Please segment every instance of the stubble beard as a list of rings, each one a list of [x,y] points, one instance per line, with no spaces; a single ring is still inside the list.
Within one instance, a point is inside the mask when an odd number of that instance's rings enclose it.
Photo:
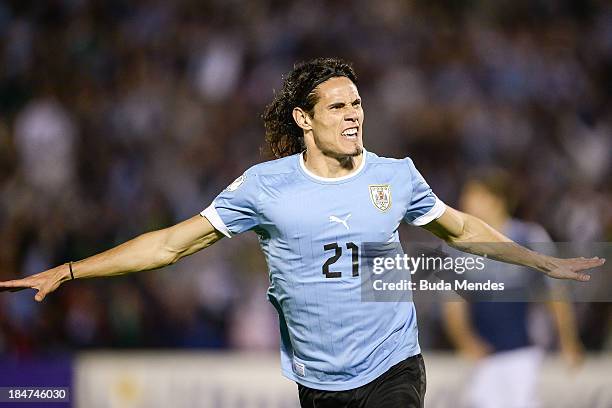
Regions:
[[[358,141],[349,153],[339,152],[331,148],[321,144],[317,138],[314,138],[314,142],[316,146],[322,155],[337,160],[343,168],[348,169],[354,168],[352,159],[362,154],[364,150],[362,145]],[[357,140],[361,141],[361,137]]]
[[[363,152],[363,147],[358,145],[357,145],[352,152],[348,153],[340,153],[328,150],[322,150],[323,155],[336,159],[340,163],[343,168],[347,168],[349,169],[354,167],[352,159],[362,154]]]

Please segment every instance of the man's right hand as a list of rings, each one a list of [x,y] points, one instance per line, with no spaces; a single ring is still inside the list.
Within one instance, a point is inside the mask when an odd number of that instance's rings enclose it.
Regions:
[[[83,260],[73,263],[75,278],[105,277],[122,275],[128,273],[160,268],[176,262],[183,257],[187,256],[207,247],[220,240],[224,235],[213,227],[207,218],[197,215],[176,225],[163,229],[143,234],[118,246]],[[46,271],[20,279],[0,283],[0,291],[17,291],[29,288],[38,290],[34,300],[40,302],[50,293],[54,291],[65,281],[71,279],[69,264],[64,264]]]
[[[46,271],[20,279],[0,282],[0,292],[7,291],[18,291],[30,288],[38,291],[34,297],[36,301],[40,302],[50,293],[54,291],[65,281],[70,279],[70,274],[68,265],[64,264]]]

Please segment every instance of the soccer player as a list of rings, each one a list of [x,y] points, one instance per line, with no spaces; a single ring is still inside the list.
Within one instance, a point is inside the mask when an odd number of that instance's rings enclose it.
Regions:
[[[231,184],[200,214],[169,228],[147,233],[109,250],[77,262],[71,262],[22,279],[0,283],[0,288],[8,290],[37,289],[36,300],[41,301],[61,284],[71,279],[117,275],[159,268],[173,263],[222,239],[251,230],[257,233],[268,264],[270,284],[267,296],[279,313],[281,344],[282,374],[298,383],[301,407],[422,407],[425,393],[425,372],[418,342],[415,310],[412,303],[388,302],[362,302],[360,298],[359,249],[362,242],[399,242],[398,227],[402,221],[425,228],[458,249],[537,269],[551,277],[587,281],[590,276],[583,271],[603,264],[604,259],[558,259],[536,253],[515,244],[479,219],[447,207],[432,191],[409,158],[399,160],[380,157],[363,148],[364,113],[355,73],[349,64],[334,58],[320,58],[297,65],[286,75],[282,89],[264,112],[266,140],[271,150],[279,159],[253,166]],[[486,246],[482,242],[508,242],[503,246]]]
[[[538,381],[543,354],[541,350],[531,342],[528,329],[530,306],[527,302],[530,288],[546,285],[551,292],[559,289],[542,281],[545,277],[519,266],[508,265],[508,268],[492,268],[480,272],[481,278],[504,282],[506,289],[518,293],[516,302],[501,301],[475,302],[448,302],[444,304],[445,324],[450,338],[462,354],[476,362],[466,390],[466,406],[477,408],[493,408],[497,407],[520,408],[539,406],[536,386]],[[550,242],[550,238],[544,229],[539,225],[522,221],[511,217],[510,177],[502,171],[490,169],[486,172],[471,178],[463,188],[460,201],[462,210],[477,216],[515,241],[525,246]],[[552,301],[547,303],[553,316],[559,338],[559,344],[562,355],[571,366],[575,366],[582,360],[582,348],[577,332],[574,315],[570,305],[562,301]],[[556,300],[561,300],[560,293],[555,293]]]

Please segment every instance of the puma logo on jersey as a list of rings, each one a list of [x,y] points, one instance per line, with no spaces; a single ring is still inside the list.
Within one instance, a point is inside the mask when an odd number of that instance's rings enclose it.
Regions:
[[[333,215],[329,217],[329,221],[332,222],[334,222],[342,224],[348,230],[349,230],[348,221],[352,214],[348,214],[345,219],[341,219]]]

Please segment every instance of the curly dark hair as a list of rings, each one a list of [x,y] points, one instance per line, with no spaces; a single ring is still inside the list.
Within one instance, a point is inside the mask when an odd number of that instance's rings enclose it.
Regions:
[[[357,84],[357,76],[349,63],[337,58],[317,58],[304,62],[298,63],[284,78],[282,89],[276,93],[272,102],[267,105],[262,116],[265,128],[265,141],[270,152],[274,157],[279,158],[298,153],[305,149],[303,137],[303,131],[294,120],[292,114],[294,108],[299,107],[310,114],[314,114],[313,109],[319,98],[314,90],[320,84],[333,77],[348,77],[353,83]]]

